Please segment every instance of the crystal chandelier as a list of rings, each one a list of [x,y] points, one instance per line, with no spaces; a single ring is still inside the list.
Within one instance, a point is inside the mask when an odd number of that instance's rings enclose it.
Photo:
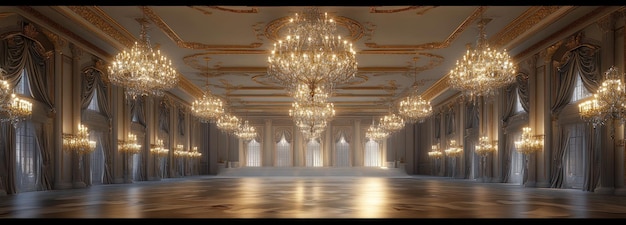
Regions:
[[[195,100],[192,104],[192,109],[191,111],[194,116],[199,119],[200,123],[207,123],[214,122],[219,119],[219,118],[224,112],[222,101],[220,98],[212,94],[209,88],[209,84],[208,59],[207,61],[207,75],[206,73],[207,79],[206,88],[203,92],[202,98],[199,100]]]
[[[530,127],[524,127],[522,131],[523,132],[521,137],[520,140],[514,142],[516,150],[520,153],[528,155],[534,153],[543,149],[543,136],[533,135],[532,131]]]
[[[306,139],[314,139],[319,138],[325,129],[328,123],[335,116],[335,112],[333,103],[328,103],[327,100],[329,96],[328,90],[322,85],[299,84],[293,94],[295,100],[292,104],[292,109],[289,110],[289,115]]]
[[[134,43],[133,47],[118,54],[112,64],[108,67],[109,73],[109,79],[113,85],[124,87],[127,96],[133,99],[139,96],[147,96],[149,95],[162,96],[166,90],[173,88],[177,85],[179,77],[176,71],[171,64],[171,61],[161,54],[160,50],[153,50],[150,43],[146,30],[148,27],[148,21],[144,18],[136,19],[141,25],[140,41]]]
[[[402,118],[403,117],[405,122],[413,124],[417,122],[422,123],[427,117],[431,116],[433,112],[432,107],[429,101],[424,100],[418,92],[417,71],[417,66],[415,66],[415,71],[414,82],[410,94],[401,101],[398,106],[398,112]],[[414,57],[414,61],[417,61],[418,57]]]
[[[156,143],[151,145],[150,153],[154,154],[158,157],[163,157],[167,155],[169,151],[169,149],[166,149],[164,146],[163,140],[157,138]]]
[[[492,48],[488,45],[484,26],[491,20],[487,19],[483,19],[478,23],[479,33],[479,37],[475,48],[471,49],[468,45],[468,49],[462,60],[456,62],[456,67],[451,70],[449,77],[449,85],[453,88],[461,91],[472,100],[476,97],[485,96],[492,96],[496,94],[499,89],[508,85],[514,82],[516,69],[511,60],[506,50],[502,52]]]
[[[372,123],[366,132],[366,138],[377,141],[386,139],[389,135],[383,128],[378,125],[375,124],[373,119]]]
[[[592,99],[579,104],[579,113],[582,119],[593,124],[593,126],[602,125],[609,119],[618,119],[623,123],[626,116],[626,89],[622,80],[624,75],[620,75],[617,68],[613,66],[606,71],[603,78],[603,81],[596,94],[594,94]]]
[[[488,137],[484,136],[479,138],[479,144],[477,145],[475,145],[475,152],[479,155],[483,157],[484,157],[491,153],[496,151],[498,147],[490,142]]]
[[[245,120],[243,124],[235,131],[235,135],[240,139],[244,140],[245,141],[249,141],[255,138],[257,135],[255,128],[252,126],[250,126],[248,120]]]
[[[130,154],[135,154],[140,152],[141,148],[142,145],[138,144],[137,143],[137,138],[135,134],[128,134],[128,136],[127,140],[119,142],[119,150],[122,152],[126,152]]]
[[[174,149],[173,153],[175,157],[184,157],[188,156],[188,150],[187,152],[184,148],[184,145],[178,144],[174,147],[173,151]]]
[[[450,140],[448,149],[444,150],[446,156],[455,158],[461,155],[463,151],[462,146],[458,145],[455,140]]]
[[[0,121],[5,122],[9,121],[15,127],[22,121],[28,119],[32,114],[32,103],[26,100],[21,98],[14,94],[10,94],[8,102],[0,106],[0,115],[2,115]]]
[[[13,89],[10,86],[8,82],[2,79],[1,81],[0,79],[0,106],[3,107],[10,101],[11,95],[13,93]],[[0,69],[0,78],[3,78],[5,75],[4,70]]]
[[[327,85],[327,87],[332,87],[337,84],[345,83],[355,76],[357,71],[356,53],[352,48],[352,44],[345,40],[340,36],[336,34],[336,23],[334,19],[330,18],[327,13],[320,13],[317,8],[310,8],[301,14],[296,13],[294,17],[289,20],[286,37],[274,44],[274,48],[268,58],[268,75],[275,80],[289,89],[296,88],[300,84],[310,84]]]
[[[229,113],[225,113],[217,120],[216,125],[218,129],[226,133],[234,133],[238,129],[240,125],[240,121],[238,117]]]
[[[404,120],[399,116],[391,112],[388,113],[388,114],[383,117],[382,116],[379,120],[379,125],[386,133],[391,134],[396,132],[400,130],[404,127]]]
[[[88,154],[94,151],[96,147],[96,142],[89,140],[89,132],[87,127],[79,123],[78,127],[78,131],[75,135],[69,134],[63,134],[63,146],[66,151],[72,152],[76,152],[79,154]]]
[[[188,154],[189,156],[189,157],[193,158],[197,158],[201,157],[202,154],[199,152],[197,147],[195,145],[193,148],[192,146],[191,152],[190,150]]]
[[[428,152],[428,156],[435,159],[438,159],[443,157],[443,152],[441,152],[439,145],[440,144],[436,144],[431,146],[431,150],[432,151]]]

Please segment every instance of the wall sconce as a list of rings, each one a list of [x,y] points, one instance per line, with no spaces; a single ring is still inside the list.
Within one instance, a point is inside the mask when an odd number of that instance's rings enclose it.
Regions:
[[[461,155],[462,151],[462,146],[457,144],[455,140],[450,140],[449,146],[448,149],[445,150],[445,154],[450,157],[457,157]]]
[[[132,134],[128,134],[128,139],[126,140],[122,140],[118,141],[119,149],[119,151],[124,152],[126,152],[130,154],[135,154],[140,152],[142,145],[136,143],[137,139],[136,135]]]
[[[63,147],[66,151],[71,152],[76,152],[79,154],[88,154],[94,151],[96,147],[96,142],[89,140],[89,133],[87,127],[79,123],[78,128],[78,133],[74,135],[75,134],[63,134]]]
[[[494,143],[492,144],[487,136],[480,137],[479,144],[475,146],[475,152],[482,157],[486,157],[489,154],[493,152],[497,151],[497,146],[494,140]]]
[[[437,159],[441,158],[443,155],[443,153],[440,148],[439,144],[436,144],[431,146],[431,150],[432,151],[428,152],[428,156],[432,158]]]
[[[188,155],[188,151],[185,151],[184,149],[184,145],[178,144],[178,146],[177,144],[175,148],[174,146],[174,155],[177,157],[184,157]]]
[[[201,155],[201,153],[199,152],[197,147],[195,146],[194,146],[189,153],[189,157],[194,158],[199,158]]]

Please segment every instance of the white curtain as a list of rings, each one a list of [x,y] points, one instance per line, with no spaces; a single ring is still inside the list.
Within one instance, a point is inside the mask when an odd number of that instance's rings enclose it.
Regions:
[[[246,152],[246,166],[249,167],[260,167],[261,165],[261,148],[260,143],[254,139],[249,142],[248,141]]]
[[[381,158],[380,160],[381,155],[379,147],[379,143],[373,140],[369,140],[366,144],[365,152],[364,156],[365,160],[364,165],[366,167],[380,167],[381,165]]]
[[[569,143],[565,153],[566,160],[565,161],[565,182],[564,187],[567,188],[582,189],[584,182],[584,155],[585,157],[584,150],[585,146],[587,146],[585,138],[585,129],[586,125],[583,123],[579,123],[575,124],[567,125],[566,124],[565,129],[569,129],[570,133],[569,139]]]
[[[336,143],[335,142],[336,156],[336,162],[335,166],[340,167],[348,167],[350,166],[350,162],[349,160],[350,156],[349,151],[350,151],[350,147],[349,143],[345,140],[344,136],[341,136],[340,140]]]
[[[91,164],[90,173],[91,184],[103,184],[105,166],[104,159],[104,153],[102,145],[104,138],[102,138],[102,133],[97,131],[91,130],[89,135],[91,141],[96,141],[96,147],[95,151],[91,155],[91,159],[90,166]]]
[[[322,159],[321,147],[319,141],[315,140],[311,140],[307,143],[306,156],[306,166],[309,167],[319,167],[323,166]]]
[[[508,183],[517,183],[522,184],[522,178],[525,166],[524,155],[520,153],[516,150],[514,145],[515,141],[521,139],[521,131],[516,131],[507,136],[507,147],[509,148],[510,160],[510,166]]]
[[[286,139],[284,135],[283,134],[280,140],[276,145],[276,166],[279,167],[288,167],[292,166],[291,145]]]
[[[16,168],[15,172],[16,182],[16,188],[18,193],[20,192],[37,191],[40,185],[38,184],[39,178],[40,165],[39,148],[35,141],[35,132],[33,123],[27,120],[28,121],[21,122],[16,130]]]

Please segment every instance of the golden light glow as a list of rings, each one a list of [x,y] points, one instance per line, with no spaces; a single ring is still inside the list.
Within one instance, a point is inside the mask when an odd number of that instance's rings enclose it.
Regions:
[[[88,154],[94,151],[96,147],[96,142],[89,140],[89,132],[87,127],[79,123],[78,127],[78,131],[75,135],[69,134],[63,134],[63,146],[65,151],[71,152],[75,152],[79,154]]]
[[[543,141],[544,143],[543,136],[541,136],[533,135],[532,129],[529,127],[524,127],[522,131],[523,132],[521,137],[520,140],[514,142],[517,151],[520,153],[528,155],[542,150],[543,148]]]
[[[221,99],[211,93],[208,80],[209,76],[208,69],[208,58],[207,61],[207,82],[201,99],[198,99],[193,102],[191,111],[194,116],[202,123],[207,123],[216,122],[219,118],[224,112],[224,107]]]
[[[253,126],[249,125],[249,121],[247,120],[245,120],[243,124],[235,131],[235,135],[240,139],[241,139],[245,141],[249,141],[255,138],[256,138],[257,134],[255,129]]]
[[[624,122],[626,115],[626,89],[622,80],[624,75],[620,75],[617,68],[613,66],[606,71],[603,79],[604,79],[596,94],[594,94],[592,99],[583,102],[578,105],[579,109],[579,113],[582,119],[588,122],[593,123],[594,127],[598,125],[603,125],[609,119],[618,119]]]
[[[448,148],[445,150],[444,151],[446,156],[451,157],[456,157],[460,156],[463,152],[463,148],[462,146],[457,144],[455,140],[450,140]]]
[[[240,121],[238,117],[229,113],[224,113],[218,120],[216,124],[216,125],[221,131],[229,134],[234,133],[238,129],[240,125]]]
[[[383,128],[378,125],[375,124],[373,119],[372,123],[366,132],[365,137],[366,135],[366,138],[377,141],[380,141],[386,139],[389,135],[390,134],[383,129]]]
[[[138,144],[137,143],[137,138],[135,134],[128,134],[128,136],[127,140],[118,142],[120,143],[119,147],[119,151],[124,152],[126,152],[130,154],[135,154],[140,152],[142,145]]]
[[[443,157],[443,153],[440,148],[438,144],[431,146],[431,150],[432,151],[428,152],[428,156],[435,159],[438,159]]]
[[[479,138],[479,144],[475,146],[475,153],[481,156],[486,156],[491,153],[497,151],[497,145],[491,143],[491,142],[487,136],[484,136]]]
[[[167,155],[169,151],[169,149],[166,149],[164,146],[163,140],[159,139],[156,139],[156,143],[151,145],[150,153],[154,154],[158,157],[163,157]]]

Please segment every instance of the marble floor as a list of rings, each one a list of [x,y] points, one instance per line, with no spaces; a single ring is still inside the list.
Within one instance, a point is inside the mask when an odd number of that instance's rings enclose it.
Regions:
[[[572,189],[527,188],[518,184],[484,183],[480,181],[404,174],[386,171],[381,173],[363,172],[343,172],[330,176],[328,171],[302,173],[292,176],[283,174],[274,176],[266,170],[258,174],[248,174],[252,171],[235,173],[164,179],[160,181],[146,181],[123,184],[96,185],[83,189],[59,190],[20,193],[15,195],[0,196],[0,218],[213,218],[229,219],[236,218],[304,218],[309,219],[332,218],[402,218],[407,219],[440,218],[626,218],[626,196],[601,194]]]

